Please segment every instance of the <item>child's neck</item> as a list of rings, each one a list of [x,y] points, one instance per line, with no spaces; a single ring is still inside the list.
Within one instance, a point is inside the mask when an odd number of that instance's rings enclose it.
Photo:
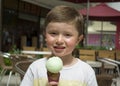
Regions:
[[[75,57],[71,56],[66,56],[68,57],[64,57],[62,58],[64,67],[68,67],[74,65],[76,62],[77,64],[77,59]]]

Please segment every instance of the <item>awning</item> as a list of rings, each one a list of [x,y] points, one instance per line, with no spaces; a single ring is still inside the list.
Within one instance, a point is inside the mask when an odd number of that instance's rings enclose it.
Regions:
[[[66,1],[76,3],[85,3],[89,1],[90,2],[120,2],[120,0],[63,0]]]
[[[77,9],[85,8],[84,7],[84,6],[79,4],[68,2],[61,0],[21,0],[23,1],[37,5],[43,7],[50,9],[56,6],[60,5],[64,5],[71,6]]]
[[[107,4],[102,3],[93,7],[91,7],[89,8],[89,14],[87,14],[88,12],[87,13],[88,10],[86,9],[84,9],[80,10],[80,13],[84,15],[82,16],[87,16],[88,15],[90,20],[94,20],[105,21],[120,21],[120,12],[108,6]]]

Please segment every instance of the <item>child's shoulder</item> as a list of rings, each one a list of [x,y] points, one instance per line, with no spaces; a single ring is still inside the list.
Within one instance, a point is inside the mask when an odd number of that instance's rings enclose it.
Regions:
[[[37,65],[41,66],[46,64],[47,58],[41,58],[36,60],[30,65],[33,66],[37,66]]]
[[[41,59],[37,59],[37,60],[32,63],[34,64],[45,63],[47,60],[47,58],[39,58]]]
[[[92,67],[87,63],[86,62],[79,59],[79,63],[78,61],[79,66],[81,66],[81,68],[86,69],[92,69]]]

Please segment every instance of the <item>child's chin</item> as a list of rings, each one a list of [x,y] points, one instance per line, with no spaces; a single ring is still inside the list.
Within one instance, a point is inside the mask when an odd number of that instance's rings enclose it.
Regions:
[[[55,54],[55,56],[62,57],[64,56],[60,54]]]

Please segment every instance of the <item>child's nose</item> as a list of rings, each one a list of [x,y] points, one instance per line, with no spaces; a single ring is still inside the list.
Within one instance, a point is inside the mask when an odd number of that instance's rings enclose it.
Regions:
[[[63,43],[63,36],[61,35],[60,34],[57,38],[56,42],[59,44]]]

